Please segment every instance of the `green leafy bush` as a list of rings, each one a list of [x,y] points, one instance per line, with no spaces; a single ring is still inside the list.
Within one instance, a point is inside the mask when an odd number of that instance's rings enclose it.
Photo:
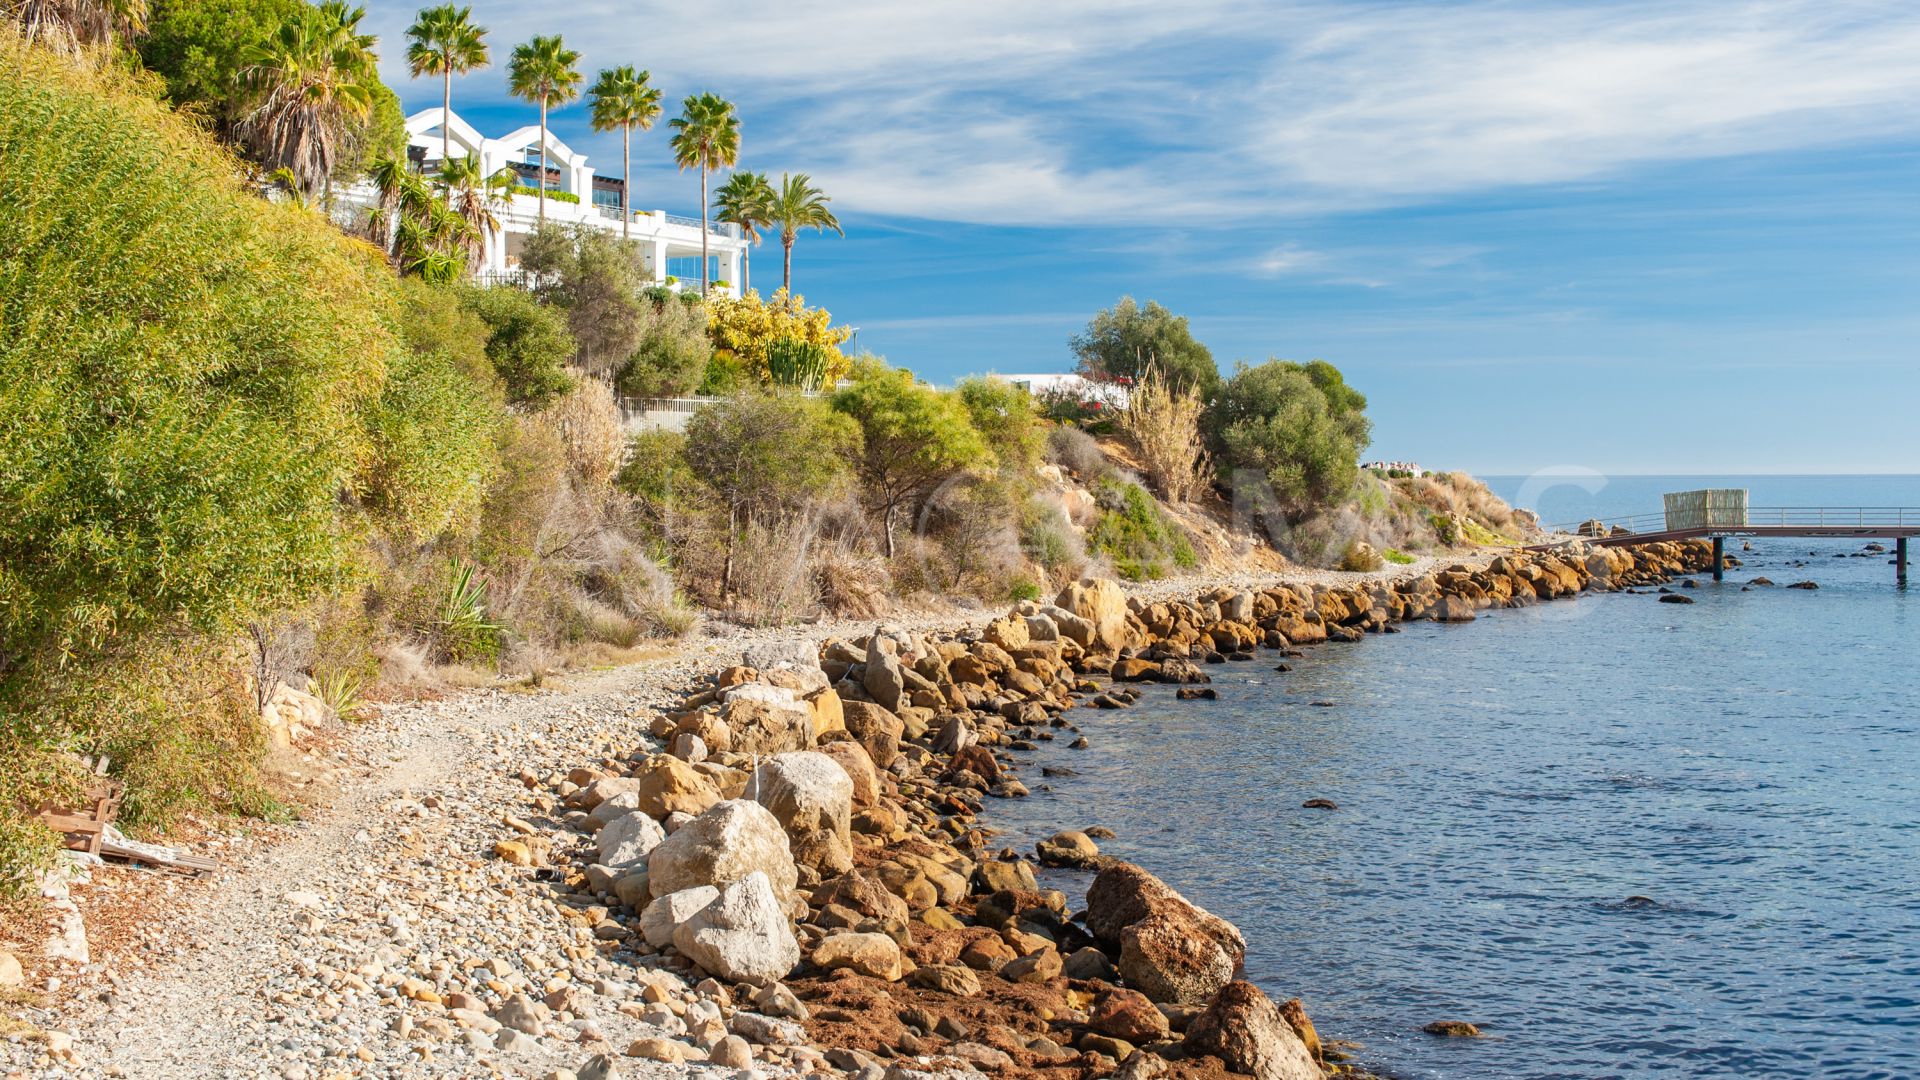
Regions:
[[[1414,557],[1394,548],[1388,548],[1381,552],[1382,558],[1387,562],[1399,565],[1408,565],[1417,561]]]
[[[1343,501],[1359,477],[1358,454],[1366,446],[1371,427],[1364,414],[1365,398],[1347,386],[1336,368],[1319,360],[1306,364],[1270,361],[1250,367],[1243,364],[1221,389],[1213,405],[1212,426],[1223,471],[1230,477],[1238,470],[1249,470],[1261,475],[1294,520]]]
[[[0,46],[0,206],[0,422],[0,636],[0,653],[16,658],[44,649],[68,653],[165,618],[205,627],[230,626],[263,609],[300,601],[339,576],[349,551],[338,519],[339,501],[373,448],[361,419],[378,402],[388,368],[408,361],[394,334],[396,287],[375,250],[344,238],[319,216],[265,202],[239,188],[236,165],[202,130],[106,76],[87,76],[17,44]]]
[[[549,188],[544,195],[548,201],[576,204],[580,202],[579,196],[571,192]],[[540,194],[539,189],[535,186],[521,184],[510,187],[509,192],[514,195],[537,198]]]
[[[575,386],[565,367],[577,350],[563,311],[539,302],[533,295],[522,289],[504,285],[485,288],[468,285],[460,289],[461,304],[483,322],[485,355],[495,375],[502,381],[507,402],[540,409]]]
[[[704,308],[665,290],[649,289],[642,294],[638,343],[618,377],[618,387],[623,394],[648,398],[681,397],[697,389],[707,374],[712,353]]]
[[[1144,488],[1137,484],[1108,477],[1097,484],[1094,491],[1103,512],[1088,534],[1088,547],[1112,560],[1116,572],[1128,580],[1152,580],[1167,576],[1176,568],[1189,569],[1198,566],[1198,558],[1183,530],[1167,516]]]

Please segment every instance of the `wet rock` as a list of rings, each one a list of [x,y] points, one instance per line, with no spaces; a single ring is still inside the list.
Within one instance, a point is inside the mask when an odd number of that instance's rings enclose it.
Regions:
[[[704,970],[725,980],[761,984],[780,980],[799,962],[801,950],[766,874],[757,870],[720,888],[719,897],[675,928],[673,942],[676,949]]]
[[[1695,601],[1690,597],[1675,593],[1668,594],[1659,596],[1658,600],[1662,603],[1673,604],[1693,604]]]
[[[1269,997],[1250,983],[1235,980],[1221,989],[1202,1014],[1190,1024],[1183,1044],[1189,1054],[1217,1056],[1232,1071],[1247,1074],[1259,1080],[1322,1080],[1323,1073],[1296,1032]]]
[[[1099,856],[1098,847],[1086,833],[1077,831],[1068,831],[1055,834],[1052,838],[1038,842],[1035,849],[1043,865],[1059,867],[1083,867],[1093,865]]]
[[[1324,1053],[1315,1028],[1305,1011],[1302,1002],[1297,997],[1281,1003],[1279,1007],[1282,1016],[1300,1038],[1315,1062],[1324,1065]]]
[[[1792,583],[1786,586],[1787,589],[1808,590],[1817,590],[1819,587],[1817,583],[1810,580]]]
[[[1334,801],[1324,798],[1311,798],[1302,803],[1302,808],[1313,809],[1335,810],[1339,808]]]
[[[1476,1038],[1482,1036],[1479,1030],[1473,1023],[1457,1020],[1443,1020],[1428,1023],[1421,1028],[1426,1034],[1448,1038]]]
[[[1176,699],[1181,700],[1217,700],[1219,696],[1217,689],[1210,687],[1182,687],[1176,693]]]

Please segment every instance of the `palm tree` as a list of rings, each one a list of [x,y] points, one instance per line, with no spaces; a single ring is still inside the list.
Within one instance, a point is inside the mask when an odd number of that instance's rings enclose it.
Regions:
[[[380,212],[374,217],[374,237],[401,270],[434,281],[455,280],[469,253],[482,237],[478,223],[434,195],[426,182],[400,159],[388,157],[375,162],[370,173],[379,195]],[[460,167],[478,171],[478,165],[470,157],[457,166],[454,178],[458,182]],[[491,220],[490,209],[483,206],[487,220]]]
[[[372,87],[377,84],[373,37],[358,32],[365,8],[350,9],[337,0],[318,6],[303,6],[266,42],[245,52],[241,74],[260,96],[240,127],[267,166],[288,168],[304,195],[310,198],[317,188],[329,188],[347,121],[366,116],[372,101]]]
[[[844,232],[828,205],[830,200],[823,191],[811,185],[810,176],[803,174],[783,174],[782,185],[771,201],[767,224],[779,226],[783,248],[783,289],[791,292],[791,264],[793,247],[800,229],[811,228],[820,231],[830,229],[844,237]]]
[[[504,168],[489,176],[483,176],[478,156],[469,155],[444,166],[442,176],[446,186],[448,207],[465,223],[460,245],[471,269],[480,266],[486,240],[501,228],[495,211],[503,206],[517,179],[510,169]]]
[[[471,23],[471,7],[458,7],[448,4],[419,11],[415,23],[405,32],[411,40],[407,54],[411,74],[416,78],[426,75],[440,75],[443,79],[443,172],[450,159],[450,100],[451,78],[486,66],[491,58],[485,41],[486,29]]]
[[[23,0],[0,3],[0,18],[15,22],[28,42],[40,42],[64,53],[75,53],[86,46],[126,41],[145,32],[149,8],[147,0]]]
[[[577,99],[582,78],[576,67],[580,57],[579,52],[565,48],[560,35],[535,37],[513,50],[509,68],[510,91],[521,99],[538,103],[540,108],[540,145],[539,222],[544,223],[547,159],[547,116],[550,103],[564,104]]]
[[[676,131],[672,141],[677,163],[681,169],[697,166],[701,171],[702,240],[702,295],[710,288],[709,245],[709,202],[708,177],[714,169],[731,166],[737,161],[739,149],[739,122],[732,104],[712,93],[687,96],[683,103],[683,115],[669,122]]]
[[[714,194],[718,221],[737,225],[750,246],[761,240],[757,228],[770,223],[771,205],[776,197],[764,174],[737,170]],[[750,247],[743,255],[743,278],[741,290],[743,296],[750,287]]]
[[[649,130],[660,115],[660,90],[650,85],[650,72],[636,70],[629,65],[600,72],[598,79],[589,92],[592,97],[592,128],[597,131],[621,130],[623,137],[623,172],[621,202],[623,238],[630,236],[631,153],[630,142],[632,129]]]

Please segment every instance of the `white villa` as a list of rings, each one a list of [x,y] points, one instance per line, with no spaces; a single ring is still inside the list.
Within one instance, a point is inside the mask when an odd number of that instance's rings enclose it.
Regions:
[[[437,172],[441,163],[443,125],[450,157],[479,156],[483,176],[510,168],[528,189],[539,186],[541,130],[536,125],[524,126],[499,139],[486,138],[456,114],[436,107],[417,112],[406,119],[410,164],[424,172]],[[585,157],[547,131],[547,186],[546,217],[549,222],[581,223],[619,234],[622,228],[620,205],[626,179],[598,176]],[[644,248],[648,266],[657,281],[671,285],[694,284],[701,280],[701,219],[633,207],[629,236]],[[539,220],[538,198],[516,191],[508,206],[496,211],[502,229],[487,238],[482,266],[476,268],[482,282],[517,278],[520,250]],[[709,277],[715,288],[737,296],[746,244],[735,226],[713,223],[708,226]],[[553,197],[557,191],[574,197],[565,201]]]

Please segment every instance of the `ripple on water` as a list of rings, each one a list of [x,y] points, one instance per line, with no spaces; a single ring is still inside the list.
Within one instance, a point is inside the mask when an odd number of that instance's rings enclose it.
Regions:
[[[1029,758],[1076,771],[1047,778],[1031,799],[993,804],[989,819],[1024,844],[1062,828],[1108,825],[1119,834],[1102,849],[1143,863],[1246,931],[1249,975],[1276,995],[1302,996],[1324,1036],[1364,1043],[1363,1058],[1402,1080],[1472,1077],[1920,1077],[1920,786],[1913,689],[1886,643],[1915,641],[1912,599],[1887,587],[1872,559],[1823,566],[1821,593],[1702,587],[1682,619],[1647,596],[1609,596],[1493,614],[1468,627],[1409,626],[1402,635],[1313,650],[1280,675],[1253,664],[1214,667],[1219,702],[1177,704],[1157,686],[1131,711],[1080,716],[1092,747],[1074,752],[1052,743]],[[1484,1040],[1435,1040],[1417,1030],[1430,1019],[1458,1017],[1498,1035]],[[1745,553],[1748,576],[1784,569],[1765,550]],[[1048,870],[1047,881],[1078,896],[1089,875]],[[1339,811],[1299,809],[1307,798],[1332,799]]]

